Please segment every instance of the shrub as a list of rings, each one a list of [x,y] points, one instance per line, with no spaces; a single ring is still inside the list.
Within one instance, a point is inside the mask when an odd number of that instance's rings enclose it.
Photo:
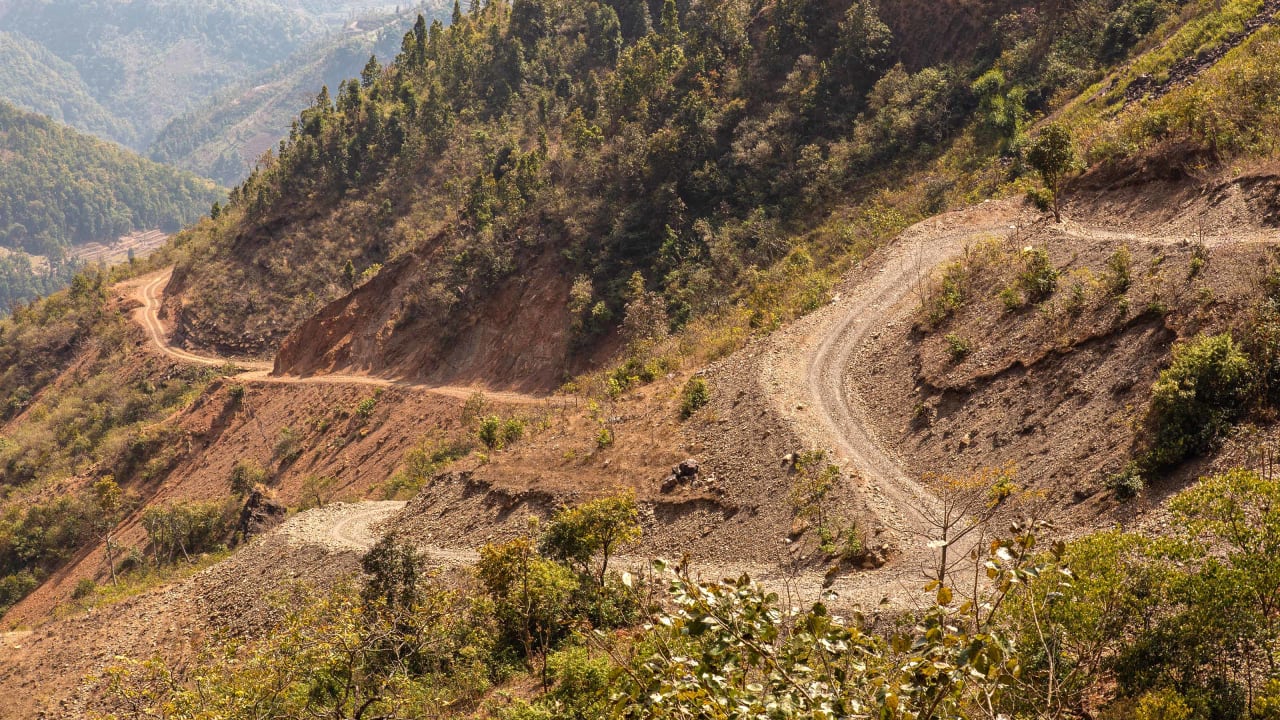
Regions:
[[[26,570],[0,577],[0,614],[19,601],[38,586],[39,582],[32,572]]]
[[[224,541],[230,533],[234,507],[230,503],[208,502],[195,502],[148,508],[143,514],[141,523],[147,534],[150,548],[157,564],[175,562],[179,554],[190,562],[190,556],[211,550]]]
[[[539,555],[532,541],[527,538],[519,538],[503,544],[483,546],[476,571],[493,603],[493,611],[502,630],[502,641],[509,648],[520,651],[524,658],[531,658],[540,651],[551,647],[567,635],[569,622],[573,615],[572,599],[578,589],[578,579],[568,568]]]
[[[230,477],[230,488],[232,493],[239,496],[247,495],[260,485],[268,485],[269,477],[268,473],[258,462],[251,460],[239,460],[233,467]]]
[[[495,450],[500,448],[502,443],[502,420],[496,416],[489,416],[481,420],[478,432],[479,439],[485,446],[491,450]]]
[[[1117,498],[1124,500],[1136,497],[1145,487],[1145,482],[1140,465],[1136,462],[1128,462],[1121,471],[1109,477],[1106,485],[1114,491]]]
[[[613,432],[607,425],[603,425],[597,434],[596,439],[596,444],[599,449],[605,449],[614,445],[615,437]]]
[[[359,419],[367,420],[372,414],[376,408],[379,398],[375,395],[365,399],[358,403],[355,410],[355,414]]]
[[[488,401],[484,394],[479,392],[475,392],[468,397],[463,406],[461,413],[461,421],[464,426],[470,427],[475,423],[482,420],[488,407]]]
[[[285,426],[279,432],[278,439],[273,451],[273,456],[283,465],[288,465],[301,456],[303,450],[297,432],[291,427]]]
[[[97,589],[97,583],[91,578],[81,578],[76,584],[72,592],[72,598],[78,600],[86,598],[94,594]]]
[[[1053,193],[1046,188],[1040,187],[1035,187],[1027,191],[1026,198],[1029,203],[1038,210],[1045,212],[1051,211],[1053,207],[1054,197]]]
[[[710,399],[708,384],[702,376],[694,376],[689,379],[682,392],[682,400],[680,410],[681,417],[685,419],[690,417],[700,409],[708,404]]]
[[[972,353],[973,349],[972,345],[969,341],[954,333],[949,333],[944,338],[947,345],[947,350],[950,357],[953,362],[960,362]]]
[[[827,527],[827,496],[840,482],[841,472],[838,466],[829,462],[825,450],[814,450],[800,453],[795,462],[796,475],[791,487],[791,501],[795,515],[812,520],[821,531]]]
[[[1053,267],[1045,250],[1032,248],[1022,251],[1022,259],[1023,267],[1018,279],[1028,301],[1034,303],[1041,302],[1050,296],[1055,291],[1059,273],[1057,269]]]
[[[425,439],[421,444],[406,453],[402,462],[404,467],[387,482],[386,493],[388,498],[392,498],[405,491],[416,493],[432,478],[450,463],[469,454],[473,447],[470,441],[447,440],[433,442]]]
[[[1189,342],[1174,346],[1171,366],[1162,372],[1153,386],[1153,395],[1148,415],[1151,436],[1150,449],[1145,464],[1150,469],[1169,467],[1191,456],[1211,448],[1241,413],[1250,395],[1253,370],[1250,360],[1238,347],[1229,333],[1211,336],[1200,336]]]
[[[579,645],[570,645],[550,655],[548,659],[549,677],[555,681],[555,686],[545,697],[544,701],[554,708],[554,717],[558,720],[594,720],[610,716],[611,681],[613,669],[607,657],[592,656],[588,649]]]
[[[1010,286],[1002,289],[998,296],[1005,308],[1006,312],[1013,312],[1021,308],[1023,304],[1022,298],[1014,287]]]
[[[1111,295],[1121,295],[1127,292],[1132,283],[1131,254],[1127,246],[1121,246],[1108,258],[1107,263],[1108,272],[1106,278],[1106,285]]]
[[[965,298],[964,288],[967,275],[966,267],[962,261],[955,261],[945,266],[938,286],[933,295],[926,303],[926,312],[928,320],[931,324],[936,325],[949,317],[962,306]]]
[[[503,423],[501,433],[502,443],[504,447],[509,446],[517,442],[523,438],[527,424],[522,419],[516,418],[510,418]]]
[[[337,478],[330,476],[309,475],[304,481],[301,490],[300,502],[303,509],[308,509],[312,507],[322,507],[332,498],[334,486],[337,482]]]

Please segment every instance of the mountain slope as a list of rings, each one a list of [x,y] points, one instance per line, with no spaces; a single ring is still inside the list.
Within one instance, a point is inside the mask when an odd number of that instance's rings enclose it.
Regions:
[[[131,125],[115,117],[98,102],[75,68],[30,39],[11,32],[0,32],[0,96],[14,104],[92,134],[128,145],[134,136]]]
[[[270,69],[237,86],[222,91],[162,128],[146,152],[153,160],[178,166],[231,186],[245,177],[262,154],[287,136],[299,110],[310,104],[321,86],[336,87],[341,81],[359,74],[373,54],[387,59],[399,49],[400,38],[413,22],[413,16],[407,13],[399,16],[374,16],[359,20],[359,30],[349,30],[340,37],[327,39],[305,47]]]
[[[941,179],[930,197],[876,216],[889,222],[852,222],[844,208],[872,202],[872,188],[887,186],[954,147],[949,163],[981,166],[986,158],[1017,152],[1032,113],[1047,107],[1052,94],[1086,86],[1124,56],[1142,34],[1125,32],[1130,2],[1093,2],[1090,12],[1037,13],[1027,2],[990,7],[954,2],[940,9],[952,27],[1003,27],[970,43],[952,43],[950,56],[927,55],[935,30],[912,13],[913,2],[854,2],[830,14],[807,2],[718,3],[681,10],[679,4],[522,1],[492,4],[450,28],[420,25],[390,68],[372,83],[348,83],[304,112],[296,136],[236,192],[221,231],[175,273],[176,318],[186,337],[215,347],[247,343],[261,352],[277,346],[316,311],[352,290],[342,273],[348,261],[358,273],[384,263],[399,278],[377,320],[358,327],[335,317],[316,321],[345,327],[339,336],[302,333],[285,345],[285,358],[429,374],[454,363],[415,357],[401,348],[437,343],[465,348],[476,318],[490,318],[518,277],[538,267],[555,267],[551,295],[565,340],[545,360],[552,369],[609,339],[638,293],[656,293],[654,322],[673,328],[715,312],[767,267],[800,269],[815,286],[786,300],[797,308],[753,308],[752,326],[767,326],[817,300],[827,261],[842,255],[840,233],[884,234],[968,191]],[[268,297],[273,308],[252,337],[239,336],[245,320]],[[965,176],[968,185],[1007,182],[993,174]],[[495,332],[519,335],[524,323],[514,323]],[[916,70],[904,63],[925,58],[934,65]],[[1151,22],[1172,17],[1164,5]]]
[[[0,246],[51,258],[58,262],[72,245],[94,241],[110,241],[130,231],[160,228],[172,232],[198,218],[224,193],[213,183],[138,157],[120,147],[73,131],[42,117],[0,102],[0,219]]]
[[[195,4],[156,0],[123,3],[110,0],[47,0],[40,2],[11,4],[4,16],[5,30],[37,44],[75,70],[75,76],[63,76],[61,64],[32,62],[0,67],[6,78],[0,85],[15,86],[19,76],[33,77],[42,71],[55,73],[38,84],[56,87],[61,84],[87,87],[97,102],[115,116],[124,128],[110,137],[144,147],[163,124],[228,84],[271,66],[329,30],[324,22],[265,0],[220,0]],[[31,100],[26,92],[13,101]],[[88,123],[78,127],[92,130]]]

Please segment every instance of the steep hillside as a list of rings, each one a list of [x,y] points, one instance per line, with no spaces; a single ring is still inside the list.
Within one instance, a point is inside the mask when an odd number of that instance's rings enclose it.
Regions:
[[[210,206],[224,195],[213,183],[138,157],[120,147],[89,137],[0,101],[0,197],[0,246],[45,256],[55,263],[62,262],[67,250],[74,245],[94,241],[108,241],[135,230],[163,229],[171,232],[207,213]]]
[[[892,2],[883,13],[901,20],[901,37],[879,19],[875,5],[860,2],[830,14],[804,3],[694,5],[684,12],[654,4],[493,3],[451,28],[421,25],[404,42],[405,51],[380,76],[349,83],[305,112],[295,138],[232,195],[232,211],[177,270],[173,311],[184,336],[212,347],[248,342],[259,352],[279,346],[299,324],[353,287],[342,275],[348,261],[358,275],[383,264],[398,277],[394,299],[372,324],[316,319],[342,332],[304,333],[285,344],[284,360],[315,357],[397,372],[436,373],[439,363],[407,358],[395,348],[432,338],[461,347],[471,343],[467,318],[483,316],[513,279],[556,257],[562,330],[575,336],[544,360],[553,369],[607,337],[625,313],[632,273],[640,273],[643,290],[658,294],[657,327],[676,327],[717,310],[758,273],[785,258],[818,266],[843,255],[862,217],[887,232],[994,177],[960,176],[967,186],[940,177],[931,193],[887,212],[872,202],[873,189],[927,163],[959,139],[947,162],[969,164],[1010,151],[1022,137],[1029,114],[1046,105],[1052,93],[1091,83],[1145,31],[1119,32],[1132,9],[1125,3],[1100,4],[1096,13],[1038,14],[1029,9],[1005,16],[1010,30],[977,43],[914,73],[895,62],[930,44],[933,29]],[[274,307],[251,337],[240,334],[253,297]],[[959,2],[950,8],[960,23],[994,20]],[[759,308],[764,315],[794,311],[786,308]],[[520,324],[495,329],[518,336]],[[1044,73],[1069,66],[1071,74]]]
[[[0,606],[8,605],[0,635],[0,716],[499,718],[503,720],[830,717],[954,720],[1271,720],[1280,706],[1280,422],[1280,181],[1276,163],[1277,3],[1270,0],[1063,0],[1047,2],[752,0],[497,0],[454,11],[450,26],[418,19],[394,60],[320,92],[281,145],[221,204],[145,261],[77,277],[71,288],[0,323]]]
[[[392,57],[399,48],[400,38],[412,24],[414,15],[407,12],[399,16],[364,16],[358,22],[358,29],[349,28],[338,38],[328,38],[303,48],[270,69],[219,93],[168,124],[160,131],[146,152],[152,159],[186,169],[228,185],[234,185],[247,175],[261,156],[289,134],[290,126],[299,111],[313,101],[318,87],[337,87],[342,80],[359,75],[372,56]]]

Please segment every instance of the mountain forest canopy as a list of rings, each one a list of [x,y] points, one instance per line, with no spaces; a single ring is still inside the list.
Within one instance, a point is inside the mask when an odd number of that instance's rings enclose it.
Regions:
[[[314,44],[341,35],[354,16],[393,12],[398,4],[352,0],[319,3],[288,0],[210,0],[194,3],[177,0],[6,0],[0,3],[0,97],[81,129],[143,151],[168,122],[205,104],[210,97],[282,63]]]
[[[267,297],[308,298],[274,318],[260,341],[269,346],[342,290],[341,269],[350,260],[363,267],[413,255],[425,258],[396,312],[399,327],[419,318],[457,312],[544,252],[558,252],[586,295],[575,306],[583,329],[604,330],[599,317],[621,318],[634,272],[661,295],[672,328],[719,307],[745,279],[793,253],[795,239],[817,230],[835,209],[868,197],[879,181],[924,168],[960,137],[969,137],[971,170],[981,158],[1017,153],[1029,120],[1057,94],[1086,86],[1180,5],[1175,2],[1087,0],[1054,4],[1044,13],[1029,3],[990,18],[1002,31],[926,53],[928,23],[889,27],[905,3],[854,2],[835,15],[813,1],[681,3],[638,0],[515,0],[474,5],[449,27],[422,19],[404,39],[400,54],[379,74],[327,88],[299,118],[287,143],[231,194],[232,207],[215,238],[178,271],[195,277],[189,324],[208,328],[234,304],[218,281],[249,258],[230,256],[238,238],[261,235],[263,256],[306,252],[312,273],[267,272],[258,278]],[[939,210],[956,185],[939,182],[915,213]],[[361,231],[346,235],[325,224],[350,215]],[[908,216],[883,212],[868,224],[900,225]],[[325,260],[313,261],[315,246],[289,240],[305,236],[322,247]],[[299,204],[318,208],[315,214],[295,212]],[[797,253],[796,263],[822,261]]]
[[[58,263],[73,245],[96,241],[109,241],[135,230],[161,229],[173,233],[208,212],[209,207],[225,193],[208,180],[137,157],[125,149],[85,135],[0,101],[0,210],[0,247],[46,257]]]

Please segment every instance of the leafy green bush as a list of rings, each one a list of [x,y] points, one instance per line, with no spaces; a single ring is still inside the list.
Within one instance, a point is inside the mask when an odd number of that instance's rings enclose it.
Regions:
[[[365,399],[358,403],[355,410],[356,417],[367,420],[372,415],[378,404],[378,396],[376,395]]]
[[[256,461],[248,459],[243,459],[235,462],[229,479],[231,492],[235,495],[242,496],[247,495],[257,487],[267,485],[270,480],[270,476],[266,469]]]
[[[94,594],[98,587],[96,582],[91,578],[81,578],[76,584],[72,592],[72,598],[77,600],[86,598]]]
[[[540,541],[539,550],[546,556],[565,563],[582,574],[594,578],[599,586],[605,583],[610,558],[620,548],[635,542],[641,535],[638,511],[634,496],[629,494],[603,498],[579,505],[562,509],[554,515]],[[598,570],[591,567],[591,562],[598,557],[600,565]]]
[[[966,339],[954,333],[948,333],[944,338],[949,356],[953,362],[960,362],[970,355],[973,350],[972,343]]]
[[[680,409],[681,417],[685,419],[690,417],[700,409],[708,404],[710,400],[710,394],[707,382],[702,376],[693,376],[686,383],[682,391],[682,399]]]
[[[613,431],[607,424],[603,424],[597,433],[596,438],[596,447],[602,450],[613,446],[615,439],[615,435]]]
[[[1047,299],[1056,290],[1059,273],[1057,269],[1053,267],[1045,250],[1037,248],[1025,249],[1021,254],[1023,267],[1018,277],[1018,281],[1024,292],[1028,302],[1037,303]]]
[[[1242,414],[1252,396],[1253,367],[1251,361],[1234,342],[1230,333],[1200,337],[1174,346],[1171,366],[1162,372],[1153,386],[1153,393],[1147,419],[1150,430],[1150,446],[1143,465],[1152,469],[1160,469],[1174,465],[1189,457],[1209,449],[1229,430],[1232,422]]]
[[[1105,282],[1109,292],[1113,295],[1121,295],[1127,292],[1132,283],[1131,254],[1127,246],[1121,246],[1107,260],[1108,271]]]
[[[473,448],[473,443],[468,440],[439,440],[433,441],[424,439],[420,444],[406,453],[402,462],[402,469],[388,480],[385,491],[388,498],[393,498],[405,493],[416,493],[431,479],[452,462],[469,454]]]
[[[191,502],[149,508],[144,511],[141,523],[146,532],[153,557],[157,564],[174,563],[180,556],[189,562],[192,556],[212,550],[228,539],[237,507],[234,503],[212,502]]]
[[[968,274],[966,266],[963,261],[955,261],[944,266],[940,280],[930,296],[925,301],[926,316],[929,323],[936,326],[945,320],[961,307],[965,301],[965,286]]]
[[[500,449],[502,442],[502,422],[500,418],[496,416],[488,416],[481,420],[478,431],[477,430],[479,440],[488,448],[492,450]]]
[[[503,420],[500,416],[492,415],[481,419],[477,433],[479,439],[489,450],[499,450],[518,442],[524,435],[527,424],[523,419],[514,417]]]
[[[1108,478],[1107,483],[1108,487],[1113,490],[1117,498],[1124,500],[1133,498],[1140,494],[1145,487],[1145,480],[1143,476],[1141,465],[1137,462],[1128,462],[1121,471]]]

